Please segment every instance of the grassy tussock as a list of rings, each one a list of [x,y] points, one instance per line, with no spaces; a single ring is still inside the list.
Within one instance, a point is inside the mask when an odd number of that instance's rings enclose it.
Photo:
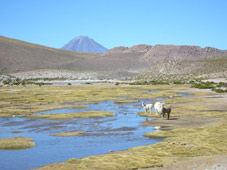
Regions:
[[[54,119],[65,119],[82,118],[92,118],[105,117],[114,116],[115,114],[111,112],[101,111],[89,111],[85,112],[80,112],[72,113],[56,114],[48,114],[34,115],[26,116],[29,118],[37,118]]]
[[[17,150],[30,148],[35,146],[36,144],[34,143],[32,138],[20,137],[16,137],[12,138],[4,138],[0,139],[0,149],[3,150]]]
[[[57,136],[66,137],[73,136],[77,136],[81,134],[86,133],[85,131],[75,131],[71,132],[68,132],[55,134],[49,135],[52,136]]]

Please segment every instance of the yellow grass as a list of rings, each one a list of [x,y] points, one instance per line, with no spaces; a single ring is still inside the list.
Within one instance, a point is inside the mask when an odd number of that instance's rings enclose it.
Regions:
[[[26,117],[31,118],[37,118],[54,119],[65,119],[82,118],[92,118],[105,117],[114,116],[114,113],[110,112],[102,111],[89,111],[85,112],[78,112],[72,113],[56,114],[48,114],[32,115]]]
[[[13,87],[4,87],[0,88],[0,103],[1,107],[0,112],[0,117],[11,117],[14,115],[18,116],[23,115],[30,115],[37,112],[45,111],[55,109],[63,108],[86,107],[81,105],[92,103],[97,103],[108,100],[113,100],[117,103],[134,102],[138,101],[140,99],[151,99],[156,97],[160,97],[177,96],[173,89],[179,89],[181,86],[169,86],[165,85],[159,86],[114,86],[92,85],[83,85],[79,86],[67,86],[67,89],[63,86],[41,86],[43,87],[35,86],[31,86],[25,87],[21,86]],[[152,90],[163,89],[167,88],[172,90],[163,91],[159,91],[156,93],[148,93]],[[64,105],[68,102],[76,102],[78,105]]]
[[[36,87],[22,87],[12,88],[6,87],[0,89],[0,101],[1,107],[0,116],[7,116],[26,114],[31,115],[31,117],[38,117],[58,119],[72,118],[76,117],[80,114],[84,116],[91,113],[82,113],[56,114],[32,115],[32,113],[53,108],[70,107],[62,105],[66,102],[76,102],[79,104],[96,103],[107,100],[120,101],[123,96],[125,100],[151,99],[157,97],[165,97],[174,96],[165,102],[172,104],[172,110],[171,115],[177,117],[186,116],[190,116],[196,119],[205,117],[214,118],[221,118],[222,122],[208,125],[202,127],[177,129],[169,131],[161,131],[144,134],[144,136],[152,138],[164,138],[163,142],[152,145],[136,147],[124,151],[116,152],[112,152],[108,154],[78,159],[73,158],[63,163],[58,163],[39,168],[42,169],[65,169],[69,170],[74,169],[106,169],[110,170],[123,169],[135,169],[159,166],[163,166],[167,161],[171,163],[177,158],[182,157],[207,156],[217,154],[227,154],[227,133],[226,129],[227,125],[227,112],[223,111],[218,111],[215,104],[219,103],[220,107],[225,107],[225,101],[220,99],[205,98],[206,95],[213,95],[213,92],[194,92],[192,97],[183,97],[177,93],[189,87],[187,85],[137,86],[113,86],[91,85],[85,86],[71,86],[66,89],[60,86]],[[152,90],[161,90],[154,93],[148,93]],[[93,113],[91,115],[95,115],[98,113]],[[31,109],[25,109],[31,107]]]
[[[34,143],[32,138],[20,137],[16,137],[12,138],[4,138],[0,139],[0,149],[3,150],[17,150],[30,148],[35,146],[36,144]]]
[[[85,131],[75,131],[71,132],[60,133],[49,135],[52,136],[59,136],[64,137],[73,136],[77,136],[81,134],[85,133]]]

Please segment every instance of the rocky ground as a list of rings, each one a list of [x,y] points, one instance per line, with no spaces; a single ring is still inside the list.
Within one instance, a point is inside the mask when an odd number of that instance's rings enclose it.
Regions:
[[[81,72],[68,70],[46,69],[44,70],[38,70],[23,72],[13,73],[9,75],[16,77],[17,77],[21,79],[69,79],[74,80],[72,79],[77,79],[81,80],[81,79],[85,80],[90,79],[99,79],[99,77],[97,73],[93,72]]]

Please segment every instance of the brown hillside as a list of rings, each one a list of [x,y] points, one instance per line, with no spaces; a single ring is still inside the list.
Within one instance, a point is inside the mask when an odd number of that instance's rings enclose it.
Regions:
[[[152,46],[143,44],[130,47],[117,47],[110,50],[103,54],[81,53],[51,48],[4,37],[0,37],[0,68],[1,72],[16,72],[33,71],[31,75],[35,75],[34,70],[51,69],[64,69],[73,71],[76,73],[72,73],[74,78],[83,73],[86,73],[88,79],[90,78],[89,73],[94,73],[97,78],[116,79],[122,79],[128,77],[147,78],[172,76],[177,77],[180,75],[185,77],[198,76],[202,74],[210,74],[217,75],[216,72],[226,72],[226,59],[222,57],[227,56],[227,51],[209,47],[203,48],[196,46],[159,45]],[[58,73],[56,70],[54,73]]]
[[[189,46],[165,45],[157,45],[155,46],[154,46],[145,54],[143,58],[149,62],[149,63],[153,63],[167,61],[172,60],[176,61],[189,60],[197,60],[213,58],[218,58],[220,57],[227,56],[227,52],[223,50],[215,49],[217,48],[208,47],[202,48],[198,46]]]
[[[94,54],[74,52],[57,49],[34,44],[21,41],[0,36],[0,68],[1,72],[8,72],[25,71],[41,69],[47,69],[62,68],[62,65],[65,65],[72,62],[77,63],[78,67],[80,65],[80,61],[84,58],[88,58],[98,56],[98,54]]]

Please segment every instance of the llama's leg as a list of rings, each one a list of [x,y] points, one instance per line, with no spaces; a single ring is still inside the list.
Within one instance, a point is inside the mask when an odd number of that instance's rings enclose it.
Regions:
[[[156,113],[156,117],[158,115],[158,111],[156,110],[155,109]]]
[[[167,117],[168,121],[170,116],[170,111],[168,114],[168,119]]]
[[[162,115],[162,119],[164,119],[164,113],[160,114]]]

